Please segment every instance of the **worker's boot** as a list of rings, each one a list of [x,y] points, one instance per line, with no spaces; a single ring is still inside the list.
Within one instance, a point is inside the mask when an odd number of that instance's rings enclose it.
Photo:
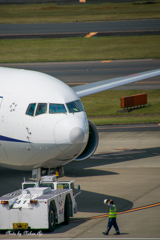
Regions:
[[[108,232],[101,232],[105,235],[108,235]]]

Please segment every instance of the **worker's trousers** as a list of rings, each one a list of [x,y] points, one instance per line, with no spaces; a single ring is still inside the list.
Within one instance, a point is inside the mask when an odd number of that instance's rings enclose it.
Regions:
[[[108,223],[107,229],[105,233],[108,234],[112,226],[114,226],[114,227],[116,231],[116,233],[119,233],[119,229],[116,221],[116,218],[109,218]]]

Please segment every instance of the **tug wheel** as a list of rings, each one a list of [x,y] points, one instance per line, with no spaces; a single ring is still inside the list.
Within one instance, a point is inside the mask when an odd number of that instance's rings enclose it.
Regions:
[[[67,195],[66,197],[64,211],[64,224],[68,225],[70,221],[70,212],[69,209],[70,211],[69,207],[70,209],[69,199]]]
[[[52,233],[55,229],[55,221],[56,223],[55,214],[55,208],[53,204],[51,202],[49,209],[49,217],[48,215],[49,219],[49,229]]]

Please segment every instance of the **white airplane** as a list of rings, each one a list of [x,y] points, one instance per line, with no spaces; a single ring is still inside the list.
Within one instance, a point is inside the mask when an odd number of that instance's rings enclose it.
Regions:
[[[124,77],[107,80],[71,88],[60,80],[46,74],[34,71],[15,69],[0,67],[0,155],[0,166],[14,169],[29,170],[44,168],[51,169],[49,168],[58,169],[61,175],[63,175],[63,166],[72,160],[76,161],[85,160],[94,153],[98,145],[98,133],[93,123],[88,120],[83,106],[79,97],[81,97],[129,83],[160,75],[160,69],[145,72]]]

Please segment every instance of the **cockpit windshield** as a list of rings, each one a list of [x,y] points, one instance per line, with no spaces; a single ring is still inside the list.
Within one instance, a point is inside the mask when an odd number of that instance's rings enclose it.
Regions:
[[[79,100],[71,102],[65,104],[57,103],[33,103],[29,104],[28,108],[27,109],[26,114],[30,116],[37,116],[43,114],[51,114],[68,113],[66,112],[73,113],[85,111],[81,101]]]
[[[67,112],[65,107],[64,104],[58,104],[50,103],[49,106],[49,112],[50,114],[61,113],[66,113]]]
[[[71,103],[67,103],[67,106],[70,113],[76,112],[80,112],[80,110],[78,106],[78,104],[77,106],[75,102],[69,102]]]
[[[47,113],[47,103],[39,103],[37,107],[36,114],[34,115],[38,115],[42,114]]]
[[[79,112],[84,111],[84,108],[80,100],[76,100],[78,101],[71,102],[66,104],[68,108],[68,111],[71,113]]]
[[[36,103],[32,103],[31,105],[30,103],[27,109],[26,114],[32,116],[34,115],[34,111],[35,109]]]
[[[78,105],[78,106],[81,111],[85,111],[82,103],[80,100],[78,100],[74,102]]]

